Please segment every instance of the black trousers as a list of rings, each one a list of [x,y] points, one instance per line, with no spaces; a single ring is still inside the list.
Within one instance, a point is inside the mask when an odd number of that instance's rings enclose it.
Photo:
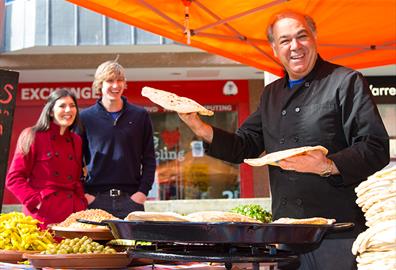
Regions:
[[[357,270],[357,265],[355,256],[351,253],[352,245],[355,239],[324,239],[318,248],[310,252],[300,255],[300,266],[297,270]]]
[[[122,193],[117,196],[110,196],[110,192],[97,193],[95,200],[90,204],[88,206],[89,209],[100,209],[104,210],[121,219],[124,219],[130,212],[137,211],[144,211],[144,205],[137,203],[130,199],[130,195],[127,193]]]

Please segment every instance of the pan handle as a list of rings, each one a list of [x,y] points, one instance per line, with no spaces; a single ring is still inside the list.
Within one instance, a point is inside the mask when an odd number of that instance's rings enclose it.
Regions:
[[[75,221],[82,223],[94,225],[103,226],[108,226],[108,224],[107,223],[94,221],[83,219],[78,219]]]
[[[341,232],[349,230],[353,228],[354,228],[355,224],[351,222],[347,222],[345,223],[336,223],[331,227],[330,227],[328,232]]]

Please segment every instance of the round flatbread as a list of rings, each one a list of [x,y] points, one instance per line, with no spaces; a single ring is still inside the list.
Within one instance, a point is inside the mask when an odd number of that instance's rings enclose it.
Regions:
[[[159,105],[168,110],[169,110],[181,113],[187,113],[196,112],[202,115],[211,116],[215,113],[207,109],[195,101],[189,98],[179,96],[175,94],[170,92],[149,87],[143,87],[141,94],[149,99],[153,102]]]
[[[271,153],[259,158],[249,159],[244,159],[244,162],[252,166],[256,166],[271,165],[278,166],[277,162],[281,161],[280,160],[288,158],[293,156],[300,155],[304,154],[309,151],[319,150],[322,151],[326,156],[328,152],[328,151],[325,147],[318,145],[320,146],[307,146],[279,151]]]
[[[162,221],[181,222],[188,222],[189,220],[181,215],[173,212],[151,212],[139,211],[136,211],[129,213],[125,220],[130,221]]]
[[[257,223],[261,223],[261,221],[255,219],[238,213],[229,212],[221,211],[202,211],[198,212],[194,212],[186,216],[192,222],[242,222]]]
[[[328,219],[320,217],[314,217],[310,218],[305,218],[301,219],[291,218],[281,218],[274,221],[271,223],[290,224],[306,224],[321,225],[332,224],[336,222],[336,220],[334,219]]]

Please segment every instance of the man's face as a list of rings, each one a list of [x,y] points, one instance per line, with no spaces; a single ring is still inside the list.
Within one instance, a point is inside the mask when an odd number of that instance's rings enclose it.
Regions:
[[[126,84],[125,80],[121,78],[110,78],[102,82],[102,99],[108,100],[109,101],[113,101],[121,99],[121,97],[125,88]]]
[[[274,54],[280,61],[288,73],[290,79],[295,80],[305,77],[314,67],[317,57],[316,37],[313,34],[303,18],[295,17],[290,17],[288,18],[284,18],[279,20],[274,24],[273,29],[274,42],[272,44]]]

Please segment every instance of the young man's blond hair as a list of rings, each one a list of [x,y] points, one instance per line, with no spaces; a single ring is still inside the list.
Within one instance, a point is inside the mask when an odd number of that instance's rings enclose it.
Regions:
[[[123,67],[115,60],[111,60],[105,62],[98,66],[97,71],[96,69],[94,80],[92,86],[92,87],[95,92],[99,94],[101,93],[102,83],[107,80],[121,80],[125,82],[125,87],[123,88],[126,88],[126,84],[125,71]]]

